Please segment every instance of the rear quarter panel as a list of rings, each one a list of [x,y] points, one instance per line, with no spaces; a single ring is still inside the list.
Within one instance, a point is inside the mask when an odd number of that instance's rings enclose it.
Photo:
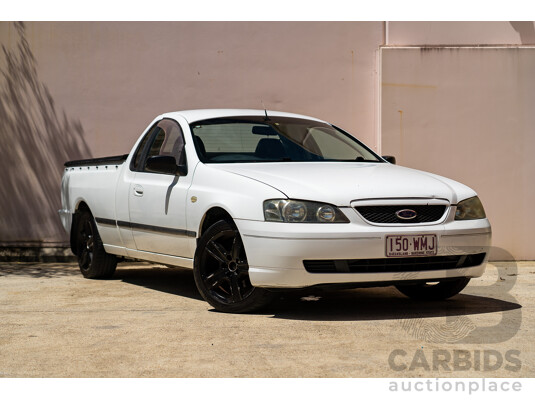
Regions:
[[[94,217],[116,220],[115,203],[115,198],[116,188],[119,176],[126,163],[119,165],[104,165],[66,168],[62,180],[62,196],[63,208],[70,213],[75,213],[82,202],[86,203]],[[121,245],[121,243],[116,227],[99,227],[99,233],[104,243],[116,245]]]

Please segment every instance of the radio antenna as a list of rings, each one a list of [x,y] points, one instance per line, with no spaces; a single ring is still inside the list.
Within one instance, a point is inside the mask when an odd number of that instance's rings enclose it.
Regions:
[[[264,121],[269,121],[271,120],[268,115],[267,112],[267,110],[264,104],[262,98],[261,100],[262,108],[264,109],[265,113],[265,117]]]

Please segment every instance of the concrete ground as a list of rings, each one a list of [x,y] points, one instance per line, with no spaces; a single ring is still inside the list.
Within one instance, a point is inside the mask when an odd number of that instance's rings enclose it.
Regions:
[[[104,281],[83,279],[75,264],[48,264],[14,263],[0,265],[0,377],[405,377],[533,377],[535,372],[535,352],[533,337],[535,326],[535,262],[491,263],[482,278],[474,279],[461,294],[448,301],[429,303],[419,303],[405,298],[392,287],[334,291],[307,291],[281,294],[276,302],[260,314],[234,315],[215,312],[198,294],[190,271],[146,264],[120,264],[113,280]]]

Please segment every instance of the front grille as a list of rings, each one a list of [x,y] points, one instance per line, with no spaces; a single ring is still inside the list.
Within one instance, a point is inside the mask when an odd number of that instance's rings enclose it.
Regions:
[[[470,267],[480,265],[484,260],[486,253],[478,253],[480,254],[464,255],[438,256],[422,257],[392,258],[368,259],[340,260],[303,260],[306,271],[313,273],[379,273],[384,272],[388,273],[401,272],[426,271],[441,270]]]
[[[389,224],[400,223],[419,223],[434,222],[440,220],[446,211],[446,205],[401,205],[392,206],[358,206],[354,208],[362,215],[365,220],[375,223]],[[408,220],[401,219],[396,216],[396,211],[408,209],[415,211],[417,215],[415,218]]]

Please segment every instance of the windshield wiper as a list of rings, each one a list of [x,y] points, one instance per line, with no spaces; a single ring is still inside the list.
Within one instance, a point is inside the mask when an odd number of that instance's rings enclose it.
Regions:
[[[357,159],[324,159],[322,160],[318,160],[316,161],[329,162],[356,162],[375,163],[382,163],[382,161],[381,160],[377,160]]]
[[[295,161],[288,157],[282,157],[284,158],[274,159],[266,159],[254,160],[254,162],[288,162]]]

